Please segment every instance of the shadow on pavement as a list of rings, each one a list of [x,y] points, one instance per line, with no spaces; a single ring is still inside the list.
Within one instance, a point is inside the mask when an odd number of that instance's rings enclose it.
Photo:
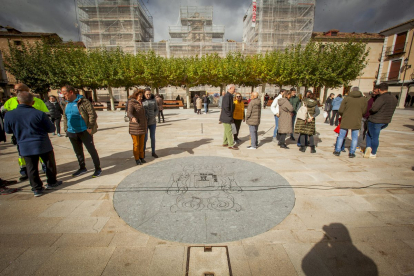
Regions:
[[[347,228],[342,223],[332,223],[327,226],[322,226],[325,233],[324,237],[314,246],[302,260],[302,269],[305,275],[356,275],[371,276],[378,275],[378,268],[374,261],[356,248],[353,244]]]

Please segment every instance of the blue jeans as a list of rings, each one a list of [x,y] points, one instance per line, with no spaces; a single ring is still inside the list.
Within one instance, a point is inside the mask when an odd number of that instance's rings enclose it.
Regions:
[[[153,153],[155,153],[155,138],[156,124],[152,124],[154,125],[148,125],[148,129],[150,133],[151,143],[152,154]],[[144,146],[144,150],[146,149],[146,145],[148,138],[148,130],[146,134],[145,133]]]
[[[348,131],[347,129],[340,129],[340,131],[335,148],[336,153],[337,152],[340,152],[344,141]],[[349,152],[350,154],[354,154],[356,150],[358,139],[359,129],[355,129],[357,130],[351,130],[351,137],[352,141],[351,142],[351,146]]]
[[[275,127],[273,137],[276,137],[277,136],[278,126],[279,117],[275,116],[274,115],[275,121]]]
[[[207,112],[207,103],[202,104],[204,105],[204,108],[206,114]]]
[[[251,147],[253,148],[257,148],[258,144],[258,124],[257,126],[251,125],[249,125],[249,130],[251,138]]]
[[[366,137],[366,146],[372,148],[372,154],[376,154],[379,144],[379,139],[380,131],[388,126],[388,124],[385,124],[368,122],[368,131]]]

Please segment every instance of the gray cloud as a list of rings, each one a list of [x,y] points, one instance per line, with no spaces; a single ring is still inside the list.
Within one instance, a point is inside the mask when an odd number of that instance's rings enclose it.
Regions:
[[[314,31],[326,31],[330,29],[338,29],[344,32],[377,32],[397,24],[404,22],[413,18],[414,10],[413,0],[378,0],[374,1],[362,0],[317,0]],[[1,0],[0,25],[10,25],[22,31],[45,32],[56,33],[65,40],[79,40],[78,31],[75,26],[76,22],[75,5],[73,0]],[[242,19],[252,0],[143,0],[154,19],[154,25],[155,41],[169,38],[168,31],[168,26],[178,24],[179,7],[188,5],[195,6],[209,5],[214,7],[214,25],[225,25],[226,30],[225,38],[241,41],[243,29]]]

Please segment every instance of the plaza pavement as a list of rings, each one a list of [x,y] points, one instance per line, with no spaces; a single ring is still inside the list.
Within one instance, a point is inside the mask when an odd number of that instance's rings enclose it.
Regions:
[[[377,268],[379,275],[414,275],[414,175],[413,167],[414,131],[414,110],[397,110],[392,123],[381,134],[377,159],[363,159],[358,153],[357,158],[349,159],[346,153],[336,158],[332,153],[336,137],[331,126],[324,124],[322,116],[317,117],[318,145],[316,154],[301,153],[293,142],[288,150],[281,149],[271,142],[274,120],[269,109],[263,110],[260,128],[260,147],[256,150],[246,150],[249,138],[247,125],[242,124],[240,136],[244,142],[236,152],[222,147],[223,126],[218,124],[219,110],[212,109],[213,113],[206,115],[195,115],[192,110],[165,110],[166,122],[157,126],[157,152],[159,159],[147,158],[148,165],[167,159],[191,156],[222,156],[251,161],[274,170],[288,180],[294,189],[296,197],[295,205],[290,215],[268,232],[243,240],[227,243],[233,275],[368,275]],[[113,195],[118,184],[129,174],[141,168],[135,164],[132,154],[132,141],[128,133],[128,124],[123,121],[123,112],[99,112],[99,130],[94,139],[101,159],[103,175],[95,180],[91,178],[93,164],[86,152],[88,173],[76,179],[69,176],[78,166],[69,140],[63,137],[51,136],[56,155],[59,179],[64,181],[63,186],[35,199],[27,181],[11,186],[23,188],[20,192],[0,197],[0,275],[185,275],[188,244],[161,240],[133,229],[120,219],[113,206]],[[0,177],[10,180],[18,178],[16,146],[7,143],[0,145]]]

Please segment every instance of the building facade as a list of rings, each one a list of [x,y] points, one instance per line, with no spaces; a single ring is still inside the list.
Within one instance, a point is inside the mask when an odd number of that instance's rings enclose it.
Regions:
[[[410,96],[414,96],[414,66],[413,68],[414,60],[413,40],[414,38],[414,19],[389,28],[379,33],[385,36],[382,53],[380,61],[377,83],[384,82],[389,83],[389,91],[398,94],[400,108],[404,108],[404,104],[407,94],[413,94]]]
[[[351,88],[355,86],[360,88],[361,92],[367,95],[372,91],[378,75],[379,63],[383,46],[384,38],[382,35],[375,33],[349,33],[341,32],[338,30],[330,30],[327,32],[314,32],[312,35],[312,41],[324,43],[346,43],[350,41],[361,42],[366,43],[366,50],[369,50],[369,54],[367,57],[367,65],[356,80],[350,82],[347,86],[343,86],[335,88],[322,87],[314,88],[314,90],[321,103],[324,103],[328,95],[332,93],[336,95],[340,94],[344,95],[348,93]]]
[[[26,32],[22,32],[12,27],[8,26],[0,26],[0,98],[9,97],[11,90],[17,82],[16,78],[11,74],[7,72],[4,66],[4,61],[5,55],[9,53],[9,43],[16,46],[35,43],[40,41],[44,41],[50,39],[54,41],[62,41],[60,37],[55,33]]]
[[[112,49],[120,48],[125,52],[137,54],[137,43],[142,42],[152,42],[154,37],[153,23],[153,19],[143,3],[137,0],[77,0],[77,14],[80,24],[80,28],[82,39],[87,49],[101,48]]]

